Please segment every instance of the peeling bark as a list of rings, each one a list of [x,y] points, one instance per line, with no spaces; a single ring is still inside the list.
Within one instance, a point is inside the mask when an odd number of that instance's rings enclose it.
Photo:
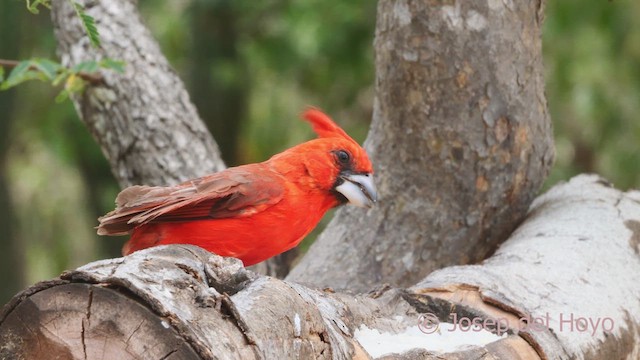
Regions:
[[[376,94],[372,126],[365,144],[375,168],[380,200],[376,207],[366,212],[360,209],[346,208],[339,210],[330,224],[287,279],[338,288],[365,289],[382,281],[399,286],[410,286],[433,270],[449,265],[475,263],[490,255],[523,218],[529,205],[545,179],[553,159],[552,130],[545,99],[541,47],[540,3],[536,1],[479,1],[417,2],[384,0],[379,2],[375,41],[376,63]]]
[[[365,294],[336,293],[330,289],[314,290],[295,283],[254,274],[243,268],[239,260],[219,257],[193,246],[164,246],[140,251],[124,258],[97,261],[62,275],[60,279],[35,286],[16,296],[0,313],[0,358],[19,358],[23,354],[41,354],[42,346],[75,360],[98,353],[105,343],[122,358],[136,358],[137,350],[157,349],[157,353],[144,352],[144,359],[158,359],[167,354],[185,359],[295,359],[299,358],[364,359],[585,359],[638,358],[640,346],[640,285],[635,277],[640,271],[640,258],[634,243],[638,237],[636,223],[640,218],[640,191],[621,193],[596,176],[580,176],[547,192],[533,203],[526,221],[498,251],[481,265],[457,266],[436,271],[406,291],[385,286]],[[485,320],[484,331],[449,331],[453,317]],[[576,329],[577,316],[592,319],[587,332]],[[424,327],[427,314],[440,319],[439,329]],[[591,325],[598,318],[609,318],[613,327]],[[574,315],[573,331],[558,317]],[[145,313],[152,317],[142,323],[152,329],[141,331],[140,322]],[[550,319],[537,328],[532,325],[537,318],[546,319]],[[481,341],[472,337],[478,334],[489,336]],[[162,345],[147,347],[162,340]],[[501,320],[505,327],[495,326]],[[493,318],[493,326],[485,322]]]
[[[53,1],[51,9],[58,49],[63,65],[72,66],[84,61],[110,58],[126,62],[126,74],[118,74],[111,71],[101,71],[104,81],[100,84],[89,84],[84,92],[73,99],[78,112],[109,161],[113,172],[121,187],[137,184],[158,185],[174,184],[189,179],[224,169],[217,146],[197,113],[182,83],[161,52],[157,43],[142,22],[134,0],[102,1],[82,1],[88,14],[94,17],[102,40],[102,46],[98,49],[92,48],[76,14],[67,1]]]
[[[387,332],[400,332],[417,324],[419,315],[405,298],[405,292],[388,288],[371,294],[354,296],[310,289],[297,284],[257,275],[243,268],[239,260],[219,257],[194,246],[178,245],[151,248],[123,258],[98,261],[62,275],[60,280],[38,285],[26,294],[18,296],[0,312],[0,343],[5,344],[0,350],[0,358],[27,357],[41,355],[48,349],[69,359],[82,359],[99,357],[101,350],[110,358],[138,359],[159,359],[178,348],[183,359],[322,359],[371,358],[355,337],[361,325]],[[147,347],[155,349],[155,353],[145,352]],[[115,300],[107,304],[104,299]]]

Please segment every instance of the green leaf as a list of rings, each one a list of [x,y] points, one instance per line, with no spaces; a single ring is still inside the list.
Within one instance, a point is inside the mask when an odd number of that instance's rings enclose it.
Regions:
[[[125,62],[108,58],[106,59],[101,60],[99,64],[101,68],[110,69],[115,71],[119,73],[124,73],[125,71]]]
[[[82,5],[74,1],[70,0],[73,6],[76,13],[80,18],[84,28],[88,36],[93,47],[100,47],[100,40],[98,31],[95,25],[95,19],[85,13],[84,8]]]
[[[64,82],[65,91],[69,94],[58,94],[58,99],[62,99],[73,93],[83,91],[86,85],[86,81],[81,78],[80,74],[89,74],[98,72],[101,69],[110,69],[123,74],[125,63],[121,61],[110,59],[104,59],[100,61],[90,60],[79,63],[71,68],[67,68],[56,62],[48,59],[40,58],[35,58],[19,62],[13,69],[5,80],[4,68],[0,66],[0,90],[6,90],[28,80],[41,80],[50,82],[53,86],[57,86]]]
[[[7,82],[14,81],[22,76],[27,72],[28,72],[31,64],[31,60],[24,60],[17,64],[11,72],[7,80]]]
[[[71,71],[75,73],[82,72],[90,73],[95,72],[99,69],[100,66],[99,66],[98,62],[92,60],[88,60],[77,64],[71,68]]]
[[[5,90],[15,86],[26,81],[31,80],[54,81],[62,74],[68,74],[68,71],[58,63],[47,59],[36,58],[22,61],[17,64],[3,83],[4,76],[0,76],[0,90]]]
[[[38,78],[38,73],[30,70],[32,64],[31,60],[26,60],[20,62],[11,72],[6,80],[2,84],[0,87],[1,90],[5,90],[17,85],[23,82],[34,79]]]
[[[96,48],[100,46],[100,40],[98,31],[95,24],[95,19],[91,16],[86,14],[83,5],[73,0],[69,0],[81,22],[89,38],[91,45]],[[39,6],[43,6],[49,9],[51,8],[51,0],[26,0],[26,4],[28,11],[34,14],[38,14],[40,9],[39,10]]]
[[[31,65],[41,72],[41,73],[45,75],[48,80],[53,80],[57,77],[58,73],[63,67],[59,63],[46,59],[37,58],[31,60]]]
[[[69,92],[70,94],[73,93],[81,92],[84,88],[86,84],[84,80],[78,76],[74,74],[72,74],[66,79],[65,84],[65,90]]]
[[[42,5],[43,6],[49,9],[50,9],[50,0],[33,0],[35,1],[26,0],[26,4],[28,11],[29,11],[34,14],[39,14],[39,10],[38,6]]]
[[[60,103],[68,99],[69,97],[69,92],[66,90],[64,89],[60,91],[55,98],[55,102],[58,103]]]
[[[69,73],[68,69],[62,69],[62,71],[57,75],[55,79],[53,79],[52,84],[53,86],[57,86],[70,75],[70,71]]]

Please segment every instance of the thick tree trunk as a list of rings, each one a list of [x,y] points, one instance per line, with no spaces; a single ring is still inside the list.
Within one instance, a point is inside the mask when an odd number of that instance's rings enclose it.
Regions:
[[[104,1],[82,1],[87,13],[95,18],[102,40],[102,46],[98,49],[92,48],[75,12],[67,1],[52,1],[52,16],[60,55],[64,64],[71,66],[87,60],[98,60],[104,58],[126,61],[126,71],[124,75],[103,70],[104,84],[91,85],[80,95],[74,98],[76,109],[109,160],[113,173],[122,187],[134,184],[164,185],[172,184],[219,170],[224,168],[217,146],[198,115],[183,85],[162,54],[158,45],[142,22],[134,0]]]
[[[256,275],[242,267],[238,260],[218,257],[194,246],[173,246],[148,249],[123,258],[98,261],[62,275],[60,279],[37,285],[16,296],[0,313],[0,358],[36,358],[43,353],[74,359],[91,358],[105,353],[121,359],[304,359],[308,358],[359,359],[607,359],[638,358],[640,343],[640,284],[636,279],[640,269],[640,192],[621,193],[596,176],[581,176],[555,188],[535,201],[525,222],[497,252],[483,264],[440,269],[405,291],[384,287],[365,295],[350,295],[309,289],[294,283]],[[468,329],[470,319],[478,319],[485,329]]]
[[[521,220],[547,174],[553,159],[552,131],[545,100],[541,48],[541,1],[453,1],[441,3],[383,0],[379,2],[375,41],[376,61],[376,95],[372,127],[366,142],[366,148],[372,156],[381,199],[376,207],[368,211],[350,208],[342,208],[287,279],[340,288],[365,289],[382,282],[403,286],[413,284],[430,272],[447,265],[475,263],[485,258],[504,240]]]

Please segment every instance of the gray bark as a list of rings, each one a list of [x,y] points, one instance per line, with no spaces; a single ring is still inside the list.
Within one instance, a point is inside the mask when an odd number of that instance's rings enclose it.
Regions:
[[[540,1],[454,1],[441,3],[383,0],[379,2],[375,41],[376,63],[376,94],[372,126],[365,144],[375,167],[380,199],[376,207],[367,211],[351,208],[341,209],[298,266],[293,269],[287,279],[323,286],[364,290],[382,282],[400,286],[411,285],[432,271],[447,265],[475,263],[492,253],[522,219],[547,174],[553,159],[552,131],[545,100],[540,36],[542,7]]]
[[[581,176],[551,190],[535,201],[524,224],[482,265],[457,266],[438,270],[407,290],[383,287],[366,294],[354,295],[309,289],[297,284],[255,274],[243,268],[238,260],[219,257],[193,246],[166,246],[147,249],[123,258],[98,261],[62,275],[60,279],[39,284],[16,296],[0,313],[0,358],[35,358],[48,348],[47,354],[82,360],[87,353],[100,357],[104,348],[119,359],[305,359],[309,358],[356,359],[608,359],[637,358],[640,350],[640,301],[640,285],[635,277],[640,271],[640,191],[621,193],[596,176]],[[501,336],[489,334],[490,324],[482,331],[448,331],[453,314],[458,317],[505,320]],[[418,328],[427,312],[440,318],[439,332],[422,333]],[[519,318],[546,318],[550,320],[541,327],[523,328]],[[559,322],[560,316],[574,314],[574,330]],[[588,331],[578,331],[577,317],[587,318]],[[603,327],[603,318],[609,318],[612,326]],[[481,341],[474,337],[480,334],[488,335]],[[601,319],[597,328],[590,325]]]
[[[56,358],[75,359],[98,358],[143,359],[371,359],[370,355],[358,340],[359,329],[365,327],[391,334],[416,327],[419,315],[408,300],[413,300],[403,291],[388,289],[366,295],[351,296],[309,289],[296,284],[267,277],[259,277],[243,268],[239,260],[215,256],[197,247],[180,245],[158,247],[138,252],[124,258],[99,261],[62,275],[60,279],[39,284],[19,295],[0,312],[0,358]],[[498,352],[493,347],[506,348],[528,346],[524,341],[512,338],[505,344],[494,344],[481,351]],[[435,355],[419,348],[411,353],[435,360]],[[472,359],[450,355],[438,359]]]
[[[158,45],[142,22],[136,7],[136,2],[131,0],[107,1],[82,1],[88,14],[94,17],[102,40],[102,46],[98,49],[92,48],[77,16],[67,1],[52,1],[52,17],[60,56],[64,65],[71,66],[87,60],[114,59],[126,61],[126,71],[124,75],[102,70],[104,82],[100,84],[90,84],[81,95],[74,97],[76,109],[109,160],[113,173],[122,187],[137,184],[160,185],[174,184],[189,179],[224,169],[217,146],[193,106],[181,80],[177,76],[161,52]]]

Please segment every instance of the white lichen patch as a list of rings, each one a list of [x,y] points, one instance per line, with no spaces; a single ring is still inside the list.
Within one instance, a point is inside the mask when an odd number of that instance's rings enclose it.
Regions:
[[[407,51],[402,53],[402,58],[403,56],[404,60],[411,62],[416,62],[418,59],[418,53],[415,51]]]
[[[414,254],[410,252],[409,252],[402,257],[402,262],[406,269],[410,269],[413,267],[414,259]]]
[[[467,14],[466,21],[466,25],[468,29],[475,31],[479,31],[485,28],[487,23],[487,21],[485,17],[481,14],[473,10],[470,10]]]
[[[440,323],[438,330],[430,334],[421,331],[417,325],[406,328],[403,332],[399,333],[380,332],[379,330],[369,328],[365,325],[361,325],[355,332],[354,337],[367,352],[374,358],[393,353],[401,354],[413,349],[423,349],[435,353],[446,353],[464,350],[485,345],[501,339],[507,335],[498,336],[485,329],[462,329],[458,326],[448,323]]]
[[[513,1],[511,0],[488,0],[488,4],[489,8],[492,12],[496,12],[501,13],[505,11],[503,10],[509,10],[513,11],[515,6]]]
[[[406,1],[402,0],[403,1],[396,1],[393,8],[393,15],[397,18],[399,26],[405,26],[411,24],[411,14],[410,10]]]
[[[300,337],[301,335],[301,321],[300,317],[298,313],[295,313],[294,318],[294,334],[296,337]]]
[[[441,10],[442,16],[444,21],[450,28],[457,29],[461,28],[464,22],[464,20],[461,14],[460,7],[459,3],[455,6],[443,6]]]

